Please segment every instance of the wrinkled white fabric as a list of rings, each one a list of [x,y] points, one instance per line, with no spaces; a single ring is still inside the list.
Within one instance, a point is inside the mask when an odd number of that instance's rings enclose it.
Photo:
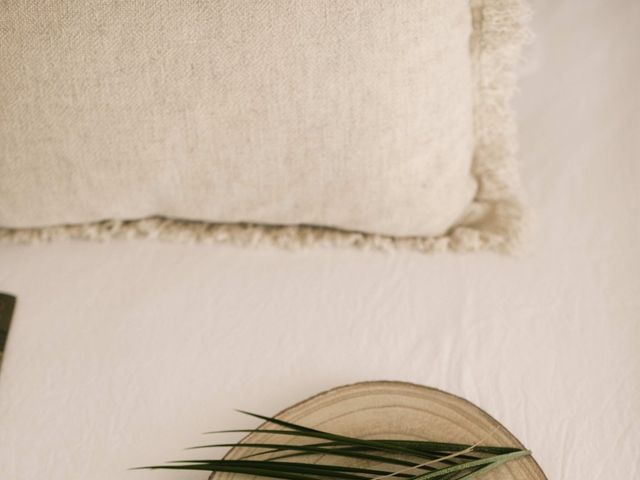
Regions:
[[[314,393],[340,384],[369,379],[402,379],[442,388],[473,401],[500,421],[531,449],[550,480],[640,479],[640,280],[639,143],[640,101],[637,88],[640,4],[634,1],[586,0],[536,0],[533,25],[538,37],[528,56],[517,107],[520,126],[523,179],[536,218],[530,252],[517,259],[484,254],[470,256],[394,254],[315,249],[291,253],[272,249],[251,250],[205,245],[188,246],[145,241],[107,243],[60,242],[44,246],[0,246],[0,290],[17,293],[19,301],[0,374],[0,476],[4,480],[174,480],[206,478],[201,474],[125,471],[130,467],[189,457],[182,448],[210,442],[200,431],[257,425],[232,411],[234,407],[271,414]]]

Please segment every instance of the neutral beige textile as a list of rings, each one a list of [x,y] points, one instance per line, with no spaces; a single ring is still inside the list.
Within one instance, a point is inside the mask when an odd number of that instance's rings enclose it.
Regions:
[[[429,256],[400,251],[389,256],[349,249],[312,248],[292,254],[271,248],[249,249],[201,244],[190,246],[147,240],[103,243],[60,241],[45,245],[0,245],[0,290],[19,296],[0,375],[0,479],[4,480],[206,480],[206,475],[127,470],[131,467],[175,459],[217,458],[224,450],[182,450],[189,446],[217,442],[200,432],[258,426],[233,409],[272,414],[323,389],[362,380],[399,379],[437,387],[464,397],[491,414],[531,450],[550,480],[636,480],[640,478],[640,179],[640,90],[636,87],[640,76],[640,2],[601,0],[535,0],[533,24],[537,39],[524,53],[523,77],[516,102],[524,188],[535,217],[526,253],[514,260],[489,254]],[[228,434],[219,443],[240,440],[240,434]]]
[[[393,241],[394,237],[425,250],[449,246],[456,238],[461,248],[510,245],[520,229],[520,209],[515,197],[511,118],[506,103],[512,89],[512,68],[521,38],[521,2],[513,0],[348,0],[219,0],[208,2],[162,0],[87,2],[60,0],[48,3],[27,1],[3,2],[0,23],[0,220],[4,238],[33,239],[62,235],[107,236],[126,230],[155,235],[166,231],[189,237],[231,239],[286,236],[291,242],[347,239],[352,243]],[[351,234],[333,230],[264,228],[254,224],[320,226],[373,235]],[[122,220],[162,217],[131,223]],[[255,226],[228,226],[240,222]]]

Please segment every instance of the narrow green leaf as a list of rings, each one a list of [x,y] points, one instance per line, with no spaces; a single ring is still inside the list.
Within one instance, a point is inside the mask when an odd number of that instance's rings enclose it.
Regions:
[[[406,446],[411,448],[409,454],[417,454],[416,456],[435,451],[440,453],[444,451],[452,452],[466,450],[473,445],[441,442],[414,440],[366,440],[363,445],[362,440],[358,445],[367,446],[377,450],[380,444],[387,446]],[[312,438],[326,438],[328,437],[316,435],[317,433],[321,434],[332,435],[325,432],[318,431],[305,433],[301,431],[282,430],[270,429],[235,429],[233,430],[226,430],[205,432],[205,434],[234,433],[262,433],[280,435],[298,436]],[[509,447],[487,446],[479,445],[474,447],[473,451],[482,453],[499,454],[521,451],[521,449],[513,447]],[[342,440],[335,440],[335,444],[345,444],[350,437],[343,437],[335,435],[333,436]],[[401,452],[407,455],[407,449]]]
[[[139,467],[138,469],[160,469],[183,470],[194,470],[216,472],[224,472],[251,475],[284,480],[318,480],[316,477],[275,471],[274,470],[262,469],[242,468],[221,466],[213,468],[205,464],[194,464],[192,465],[167,465],[143,467]],[[364,480],[366,477],[360,477]]]
[[[257,468],[264,468],[272,470],[293,471],[311,471],[319,473],[330,472],[343,472],[360,473],[379,476],[388,474],[393,472],[384,470],[345,466],[308,463],[286,462],[246,460],[192,460],[187,462],[212,465],[213,466],[227,466]]]
[[[258,434],[263,433],[277,435],[293,436],[331,440],[343,445],[353,446],[358,445],[368,447],[375,450],[391,453],[401,454],[420,458],[431,459],[437,458],[425,450],[418,450],[399,445],[395,445],[392,443],[387,444],[379,441],[358,439],[356,438],[342,436],[319,431],[300,431],[267,429],[249,429],[247,430],[233,430],[210,432],[206,432],[207,434],[226,433],[254,433]]]
[[[252,454],[253,457],[261,454],[265,454],[271,452],[298,451],[310,454],[329,455],[333,456],[353,458],[368,460],[384,463],[400,465],[408,467],[416,466],[415,462],[411,462],[394,458],[377,455],[355,452],[337,448],[329,448],[317,447],[313,445],[299,445],[281,444],[259,443],[237,443],[235,444],[217,444],[192,447],[190,449],[225,447],[258,448],[269,448],[269,452],[262,452],[259,454]],[[414,475],[406,475],[411,478]],[[428,470],[433,470],[430,468],[424,468]]]
[[[301,432],[310,437],[321,438],[338,441],[352,445],[360,445],[373,446],[380,450],[398,453],[402,453],[406,455],[424,456],[425,452],[400,445],[387,444],[379,441],[375,442],[361,439],[334,434],[302,426],[275,418],[242,411],[240,412],[295,431]],[[259,428],[257,431],[261,431]]]
[[[385,443],[410,445],[414,448],[419,449],[423,448],[428,450],[457,451],[464,450],[470,447],[470,445],[451,443],[425,441],[405,440],[384,440]],[[507,447],[485,446],[478,445],[473,448],[474,451],[486,453],[497,454],[511,453],[521,451],[521,449],[513,447]],[[372,440],[375,442],[379,440]]]
[[[489,464],[501,464],[514,459],[528,455],[530,455],[530,451],[526,450],[488,457],[437,470],[437,471],[415,476],[413,480],[426,480],[436,478],[442,475],[482,465]]]

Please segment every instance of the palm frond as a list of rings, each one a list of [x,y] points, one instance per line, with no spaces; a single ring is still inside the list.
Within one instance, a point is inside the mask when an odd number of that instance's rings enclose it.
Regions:
[[[401,480],[469,480],[506,462],[530,455],[530,451],[511,447],[472,445],[432,441],[384,439],[369,440],[335,434],[307,427],[272,417],[241,411],[241,413],[260,419],[277,427],[220,431],[207,434],[232,432],[287,437],[293,441],[306,443],[288,443],[257,440],[235,443],[217,443],[193,447],[190,449],[219,448],[244,448],[259,451],[248,453],[239,459],[214,459],[178,461],[159,466],[139,467],[145,469],[167,469],[221,472],[285,480],[392,480],[393,476]],[[312,463],[291,461],[295,457],[311,457]],[[339,463],[350,459],[350,464]],[[332,458],[335,462],[327,463]]]

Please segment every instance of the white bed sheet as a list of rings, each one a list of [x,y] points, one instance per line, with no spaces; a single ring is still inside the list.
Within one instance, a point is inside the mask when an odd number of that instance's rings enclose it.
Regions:
[[[640,478],[640,104],[638,84],[640,69],[640,2],[633,0],[535,0],[537,44],[531,48],[517,105],[520,123],[523,177],[535,218],[530,250],[518,259],[485,254],[463,256],[321,250],[290,252],[210,246],[183,246],[140,241],[99,244],[66,242],[42,246],[0,246],[0,289],[17,294],[19,300],[0,376],[0,478],[4,480],[51,479],[133,480],[207,478],[204,474],[126,470],[131,467],[190,457],[182,448],[204,442],[201,431],[253,424],[231,410],[242,408],[269,414],[318,391],[341,384],[368,379],[398,379],[434,386],[466,397],[497,417],[530,448],[550,479]]]

